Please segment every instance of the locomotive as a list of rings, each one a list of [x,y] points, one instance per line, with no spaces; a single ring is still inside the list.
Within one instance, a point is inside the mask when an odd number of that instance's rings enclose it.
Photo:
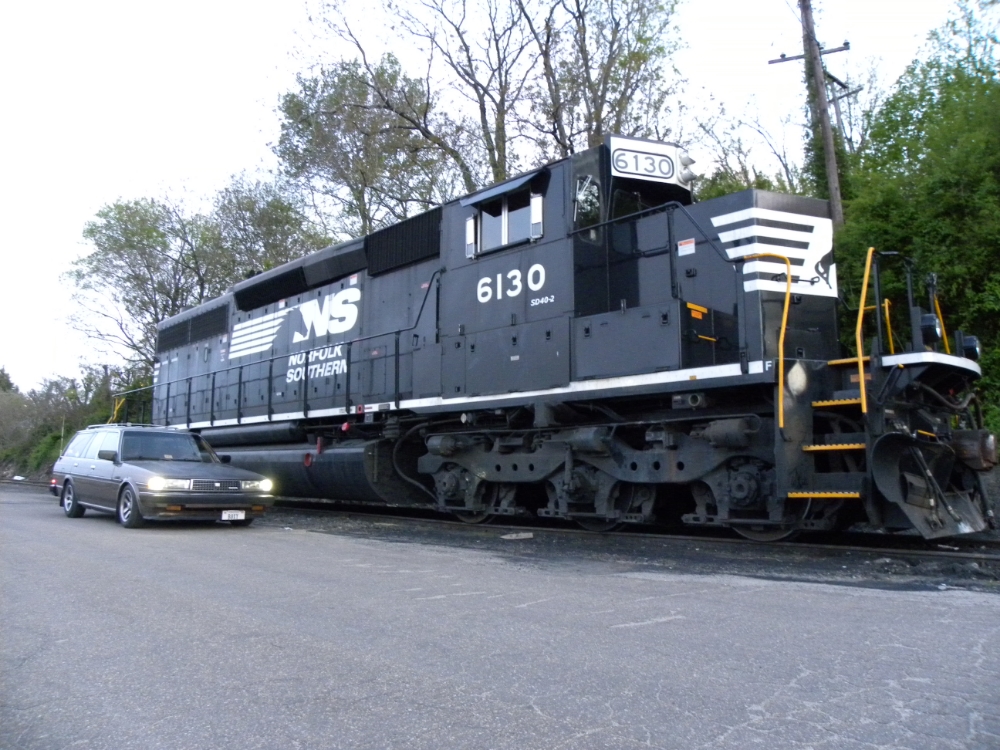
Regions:
[[[908,263],[907,335],[892,334],[889,303],[882,301],[880,267],[896,254],[868,251],[853,354],[843,352],[838,333],[838,286],[828,202],[753,189],[694,203],[690,157],[673,144],[608,135],[602,144],[448,203],[358,239],[343,242],[240,282],[220,297],[164,321],[159,326],[151,405],[154,423],[196,430],[236,464],[273,478],[276,495],[434,508],[473,523],[518,513],[565,519],[599,532],[632,522],[727,527],[752,540],[779,540],[804,531],[839,530],[859,521],[890,531],[915,530],[928,539],[974,533],[995,525],[981,476],[998,462],[995,437],[985,429],[973,386],[981,374],[977,339],[959,332],[944,337],[935,290],[928,280],[928,310],[918,305],[913,265]]]

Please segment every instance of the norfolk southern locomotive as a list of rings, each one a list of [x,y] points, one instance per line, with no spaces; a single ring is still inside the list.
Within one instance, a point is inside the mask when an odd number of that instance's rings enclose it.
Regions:
[[[941,339],[941,317],[918,307],[911,279],[904,347],[896,347],[879,287],[879,254],[869,250],[863,298],[872,286],[876,305],[859,311],[855,356],[842,356],[837,327],[838,285],[827,202],[752,190],[693,204],[688,157],[672,144],[609,136],[604,144],[428,211],[371,235],[336,245],[239,283],[224,296],[161,323],[154,380],[153,422],[196,429],[237,464],[272,477],[279,495],[438,508],[470,521],[523,513],[566,519],[598,531],[624,523],[677,522],[728,527],[752,539],[779,539],[804,530],[838,529],[860,520],[888,530],[915,529],[928,539],[981,531],[994,523],[979,475],[997,463],[995,437],[984,429],[972,386],[981,375],[975,338]]]

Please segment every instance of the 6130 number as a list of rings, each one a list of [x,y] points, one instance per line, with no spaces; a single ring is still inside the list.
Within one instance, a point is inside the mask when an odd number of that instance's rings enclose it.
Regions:
[[[497,273],[495,277],[490,276],[481,278],[477,285],[477,297],[480,303],[486,303],[494,299],[500,300],[505,297],[516,297],[523,291],[522,272],[518,269],[514,269],[505,274]],[[542,289],[545,283],[546,275],[544,267],[540,264],[534,264],[529,268],[525,280],[529,289],[536,292]]]

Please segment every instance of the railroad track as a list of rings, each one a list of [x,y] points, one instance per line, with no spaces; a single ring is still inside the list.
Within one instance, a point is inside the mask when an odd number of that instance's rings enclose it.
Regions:
[[[795,541],[761,542],[733,536],[723,529],[706,529],[693,533],[643,527],[630,527],[614,534],[637,539],[685,542],[723,546],[755,547],[793,551],[846,552],[874,555],[892,555],[896,557],[982,562],[1000,565],[1000,538],[950,539],[944,543],[912,536],[857,532],[842,532],[831,539],[817,535],[807,536]],[[512,523],[493,522],[483,525],[474,525],[427,510],[417,509],[384,509],[372,506],[343,506],[323,507],[324,504],[299,501],[279,501],[276,509],[307,515],[334,517],[362,517],[374,521],[389,519],[442,527],[469,530],[479,529],[513,533],[529,531],[533,533],[566,536],[594,537],[596,532],[560,525],[554,521],[524,518]],[[49,488],[48,482],[41,480],[18,480],[0,479],[0,486],[16,486],[41,490]]]
[[[679,533],[668,530],[636,527],[612,533],[628,538],[667,541],[802,551],[848,552],[872,555],[891,555],[895,557],[990,562],[1000,566],[1000,538],[993,539],[978,537],[973,540],[953,540],[940,543],[918,537],[859,532],[838,534],[832,541],[814,534],[795,541],[761,542],[732,536],[724,529],[706,529],[696,533]],[[519,522],[474,525],[458,520],[440,516],[432,511],[393,509],[388,512],[381,508],[358,506],[324,508],[316,504],[283,501],[275,508],[306,515],[352,517],[361,517],[375,521],[390,519],[449,528],[514,533],[527,531],[540,534],[590,537],[597,536],[595,532],[525,518]]]

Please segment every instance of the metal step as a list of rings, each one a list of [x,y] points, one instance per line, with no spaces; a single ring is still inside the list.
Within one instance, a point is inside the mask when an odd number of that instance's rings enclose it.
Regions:
[[[834,451],[864,450],[867,444],[863,443],[841,443],[813,445],[804,445],[801,449],[805,452]]]
[[[860,398],[860,390],[857,388],[851,388],[853,389],[835,390],[832,394],[831,398],[835,400]]]
[[[861,400],[859,396],[856,398],[834,399],[828,400],[813,401],[811,405],[815,408],[834,408],[857,405],[861,405]]]
[[[852,365],[857,366],[858,362],[857,357],[851,357],[840,359],[828,360],[827,363],[830,366],[839,366]],[[863,362],[868,362],[871,358],[867,355],[863,357]]]
[[[836,491],[797,491],[793,492],[789,492],[787,496],[790,499],[860,499],[861,495],[860,492]]]

